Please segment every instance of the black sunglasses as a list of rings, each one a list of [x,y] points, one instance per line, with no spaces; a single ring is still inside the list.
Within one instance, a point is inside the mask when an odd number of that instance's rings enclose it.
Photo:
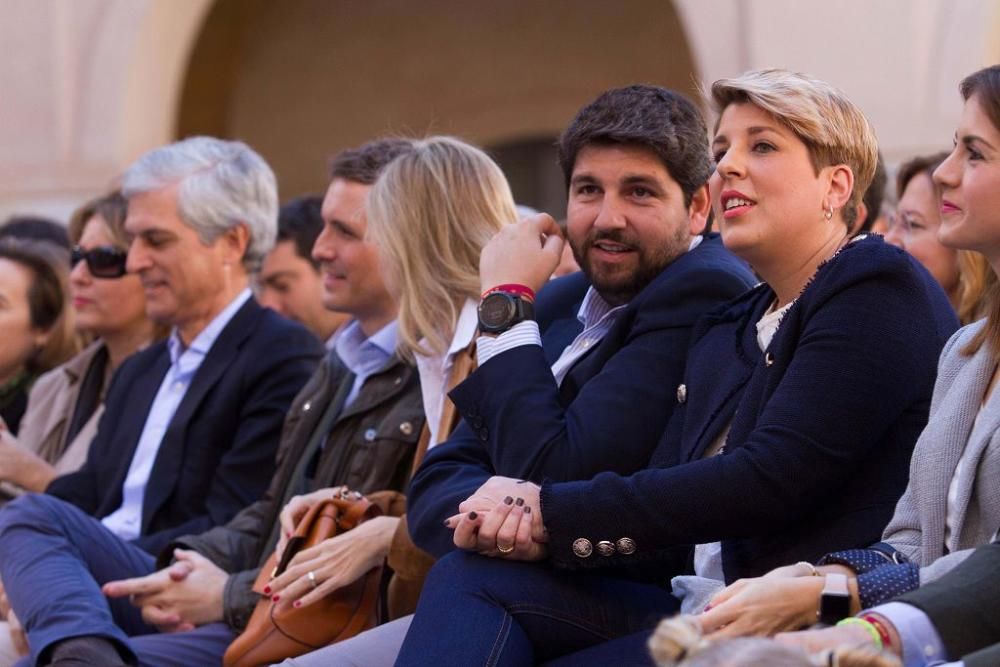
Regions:
[[[118,278],[125,275],[126,269],[127,252],[112,246],[101,246],[86,250],[77,246],[72,249],[71,256],[71,267],[75,267],[81,260],[86,260],[87,266],[92,276],[96,278],[111,279]]]

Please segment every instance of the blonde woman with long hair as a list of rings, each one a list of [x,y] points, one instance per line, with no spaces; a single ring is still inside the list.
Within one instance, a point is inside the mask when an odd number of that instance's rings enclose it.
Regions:
[[[477,306],[480,294],[479,259],[482,249],[503,225],[517,221],[517,212],[508,183],[499,167],[482,150],[454,138],[439,136],[416,142],[414,151],[396,159],[379,178],[368,199],[368,234],[380,250],[382,267],[390,290],[399,300],[398,330],[399,354],[416,362],[419,372],[431,447],[444,439],[440,424],[448,381],[456,357],[470,346],[477,330]]]

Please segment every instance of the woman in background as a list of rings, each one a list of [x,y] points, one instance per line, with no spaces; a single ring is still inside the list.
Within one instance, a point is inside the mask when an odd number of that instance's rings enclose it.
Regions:
[[[6,238],[0,242],[0,434],[7,436],[17,434],[28,403],[28,393],[38,376],[65,361],[79,351],[73,328],[73,318],[68,306],[66,260],[64,251],[49,242]]]
[[[20,430],[16,438],[10,433],[0,434],[0,477],[8,494],[21,490],[40,492],[58,475],[76,470],[84,461],[103,409],[103,402],[112,374],[127,357],[153,340],[156,327],[146,318],[144,293],[138,277],[126,273],[125,266],[128,244],[124,229],[126,202],[118,191],[88,202],[74,214],[69,225],[69,234],[74,247],[72,252],[69,291],[77,332],[96,338],[95,342],[70,360],[40,377],[32,388]]]
[[[948,157],[947,151],[937,154],[913,158],[900,167],[897,177],[897,191],[900,195],[896,213],[885,236],[886,241],[906,250],[925,266],[944,289],[956,311],[962,325],[970,324],[984,316],[984,295],[997,278],[981,254],[972,251],[947,247],[938,240],[938,230],[942,221],[938,188],[932,180],[933,171]]]

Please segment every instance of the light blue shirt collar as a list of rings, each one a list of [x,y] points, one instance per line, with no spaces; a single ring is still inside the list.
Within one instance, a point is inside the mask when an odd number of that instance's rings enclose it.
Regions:
[[[395,353],[397,341],[398,324],[395,319],[370,337],[366,337],[357,320],[351,320],[337,337],[334,347],[336,353],[345,366],[356,375],[367,375],[385,365]]]

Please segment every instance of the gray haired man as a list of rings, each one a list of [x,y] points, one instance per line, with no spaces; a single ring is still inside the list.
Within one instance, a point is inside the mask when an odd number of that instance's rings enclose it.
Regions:
[[[77,472],[55,479],[44,495],[26,496],[8,505],[0,517],[0,571],[15,618],[21,619],[30,640],[32,664],[123,664],[114,641],[122,635],[97,587],[120,573],[113,566],[123,558],[136,567],[153,568],[153,555],[180,534],[201,532],[225,522],[263,494],[272,475],[284,414],[321,357],[321,347],[309,331],[256,304],[248,286],[248,275],[273,244],[276,232],[277,196],[274,175],[263,159],[243,143],[197,137],[156,149],[141,157],[124,175],[123,191],[130,204],[125,228],[132,239],[126,267],[143,281],[149,318],[172,327],[168,339],[139,352],[121,366],[107,394],[105,411],[85,465]],[[127,628],[134,635],[143,628]]]

